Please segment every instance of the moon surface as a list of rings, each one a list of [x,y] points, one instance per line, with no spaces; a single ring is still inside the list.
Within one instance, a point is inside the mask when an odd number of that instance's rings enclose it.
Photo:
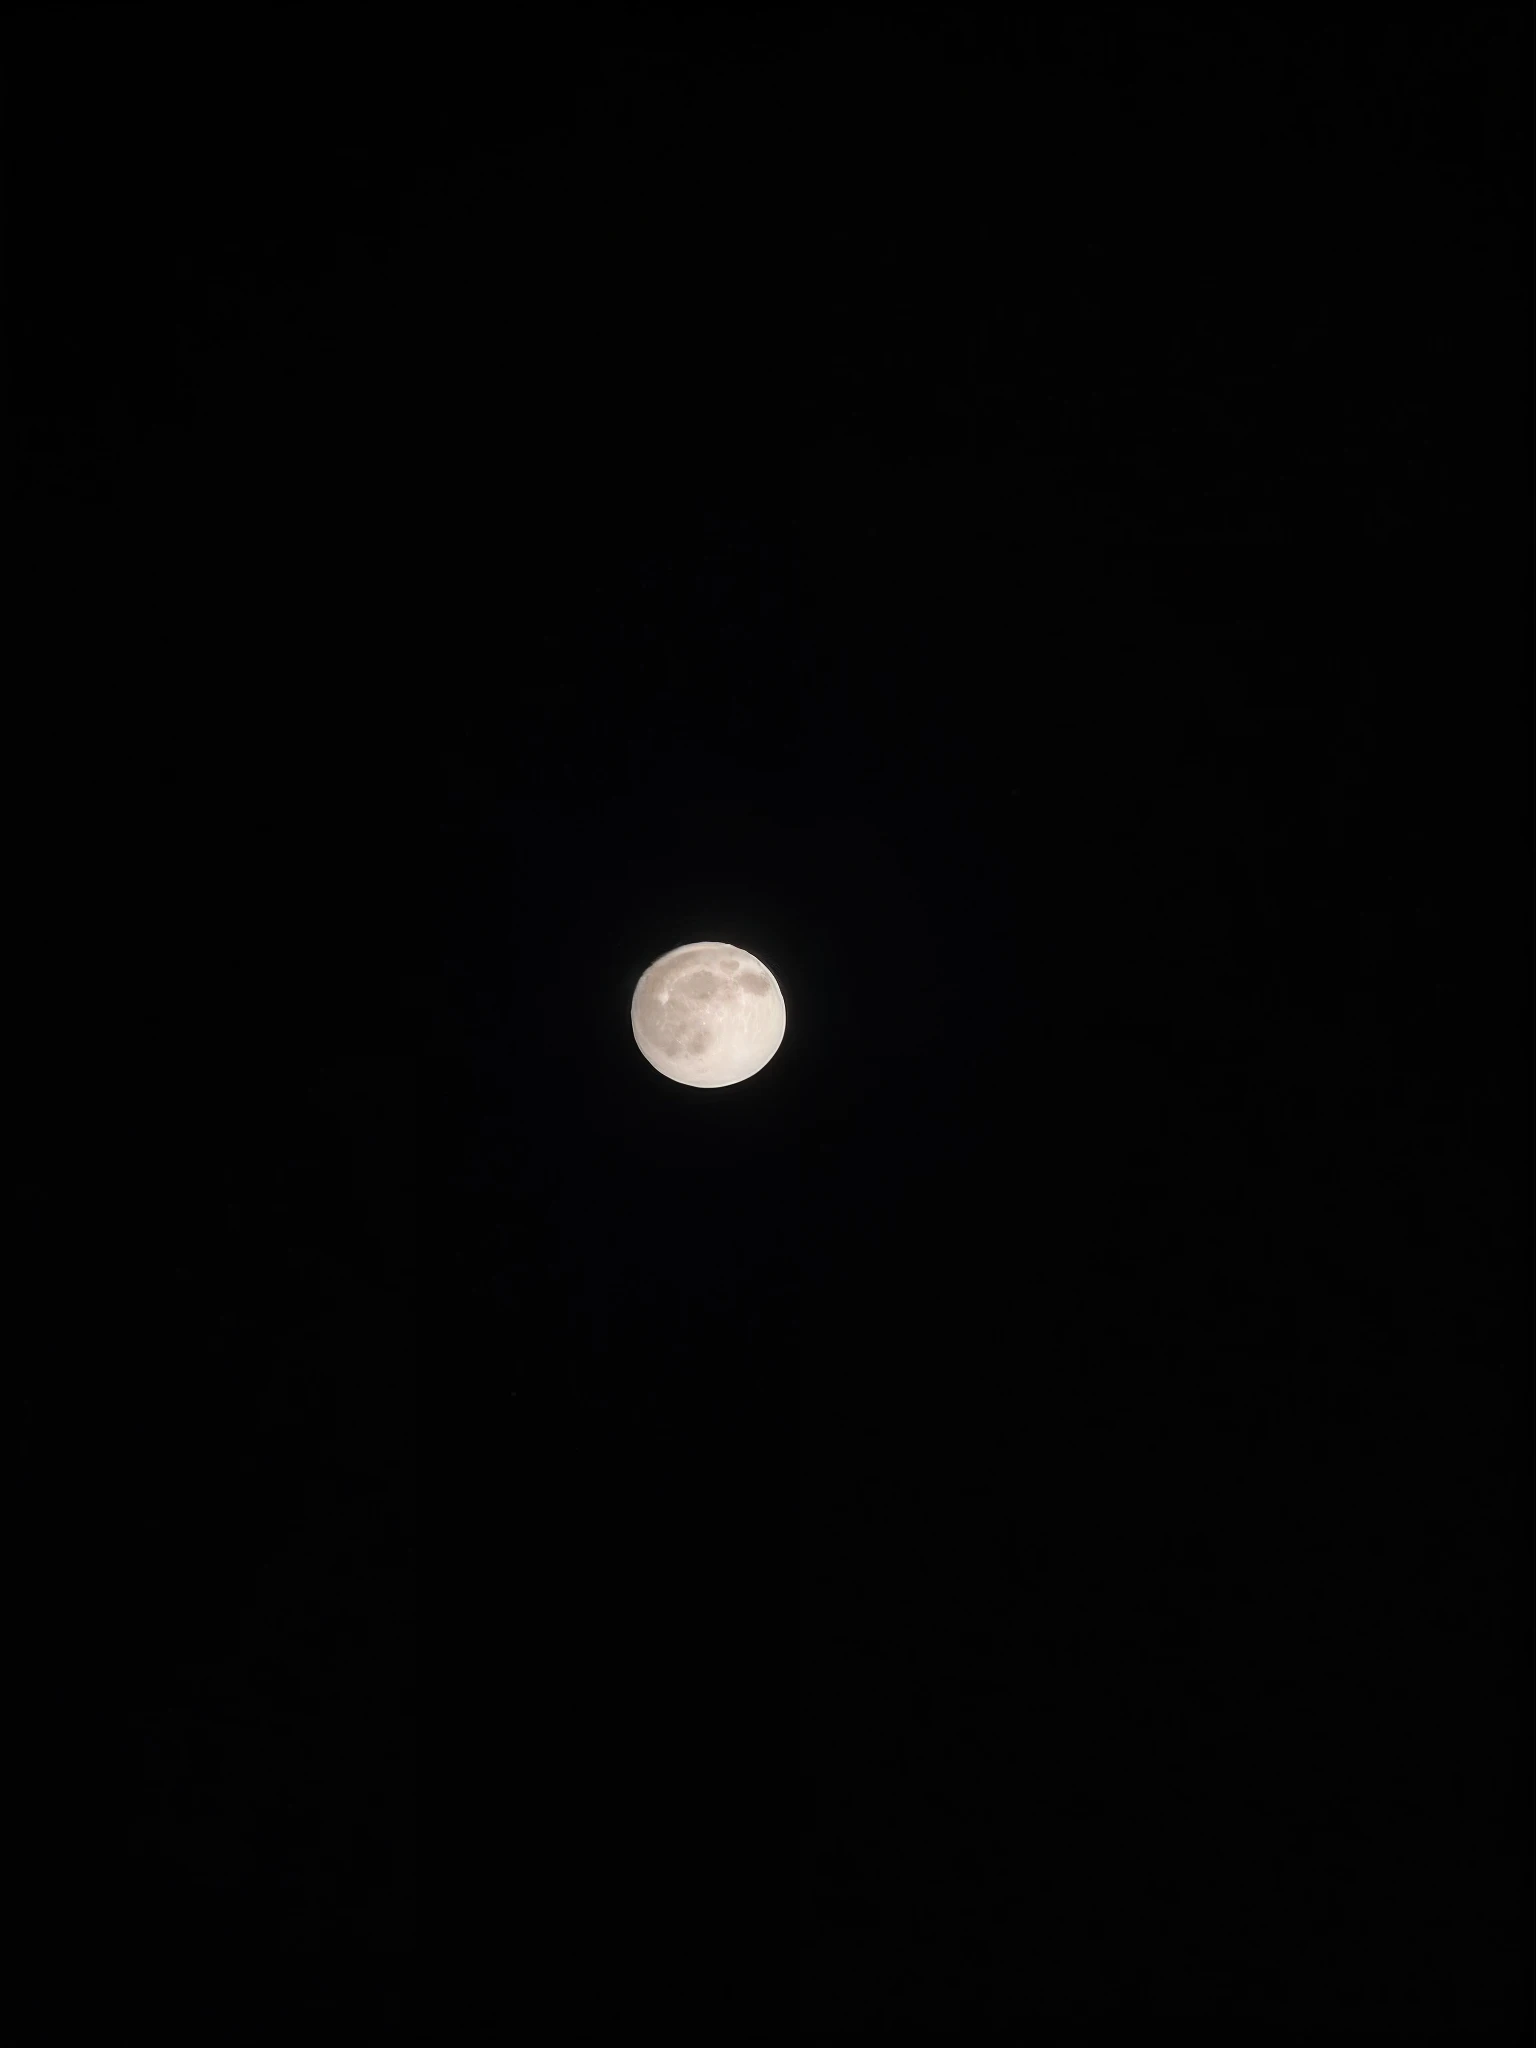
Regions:
[[[781,990],[772,972],[749,952],[726,943],[701,941],[678,946],[654,961],[637,982],[631,1006],[631,1023],[639,1051],[658,1072],[684,1085],[701,1088],[725,1087],[749,1078],[767,1065],[779,1048],[785,1032],[786,1012]]]

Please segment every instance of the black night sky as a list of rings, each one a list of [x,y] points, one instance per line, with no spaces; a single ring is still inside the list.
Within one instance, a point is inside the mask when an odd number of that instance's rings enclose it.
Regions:
[[[17,588],[44,624],[12,676],[25,935],[45,947],[37,1092],[60,1134],[30,1206],[67,1270],[23,1381],[19,1467],[51,1472],[19,1599],[23,2037],[49,2040],[864,2039],[1513,2041],[1527,2019],[1529,1297],[1519,1135],[1529,1129],[1529,916],[1501,901],[1525,872],[1529,558],[1529,21],[1519,7],[608,7],[518,11],[60,5],[14,9],[6,33],[6,427],[25,523]],[[768,962],[789,1007],[781,1053],[742,1087],[680,1089],[638,1057],[627,1006],[656,954],[719,936]]]

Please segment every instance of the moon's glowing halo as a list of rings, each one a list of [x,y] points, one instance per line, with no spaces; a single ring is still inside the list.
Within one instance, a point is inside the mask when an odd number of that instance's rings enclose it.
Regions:
[[[742,948],[722,942],[696,941],[672,949],[655,960],[637,982],[631,1005],[632,1030],[640,1052],[658,1072],[685,1085],[709,1089],[731,1085],[756,1075],[774,1057],[785,1034],[786,1010],[777,980],[762,962]]]

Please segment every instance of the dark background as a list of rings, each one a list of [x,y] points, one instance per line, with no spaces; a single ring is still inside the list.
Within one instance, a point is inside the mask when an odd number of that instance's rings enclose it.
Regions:
[[[56,6],[12,10],[6,37],[6,420],[20,504],[11,718],[26,1102],[46,1134],[23,1190],[48,1313],[18,1332],[15,1847],[21,2031],[37,2039],[894,2038],[1513,2040],[1528,2015],[1528,1296],[1521,1292],[1528,1129],[1528,734],[1530,34],[1523,8],[561,8],[542,23],[466,11]],[[739,1090],[679,1090],[636,1055],[626,1004],[653,956],[702,935],[761,954],[788,999],[782,1052]]]

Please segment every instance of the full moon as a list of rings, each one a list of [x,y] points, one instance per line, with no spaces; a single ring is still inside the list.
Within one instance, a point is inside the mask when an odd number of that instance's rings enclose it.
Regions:
[[[637,982],[631,1006],[632,1029],[639,1051],[658,1072],[689,1087],[717,1088],[743,1081],[765,1068],[778,1049],[785,1033],[786,1011],[779,985],[770,970],[745,950],[720,942],[694,942],[677,947],[654,961]]]

